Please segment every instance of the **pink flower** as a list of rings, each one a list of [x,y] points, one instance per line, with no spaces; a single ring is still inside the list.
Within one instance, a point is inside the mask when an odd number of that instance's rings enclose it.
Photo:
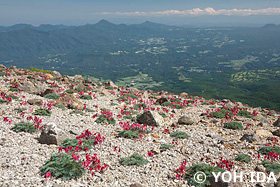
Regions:
[[[47,172],[45,175],[46,178],[50,178],[51,176],[51,172]]]
[[[155,156],[154,155],[154,153],[155,152],[152,151],[148,152],[148,156],[151,157]]]
[[[8,117],[4,117],[3,121],[6,122],[8,122],[8,120],[9,122]]]

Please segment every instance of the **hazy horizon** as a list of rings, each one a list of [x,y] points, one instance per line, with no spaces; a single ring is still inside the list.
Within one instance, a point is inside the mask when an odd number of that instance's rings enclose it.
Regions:
[[[117,24],[123,23],[126,24],[136,24],[148,21],[170,25],[184,25],[207,26],[260,26],[269,23],[280,24],[280,2],[275,0],[248,0],[244,1],[238,0],[231,0],[227,1],[221,0],[214,0],[210,1],[206,0],[172,0],[155,0],[151,2],[147,0],[133,2],[126,0],[115,1],[111,0],[104,1],[76,0],[62,0],[56,1],[52,0],[48,1],[36,0],[2,0],[0,3],[0,25],[5,26],[9,26],[22,23],[37,26],[41,24],[50,24],[55,25],[59,24],[70,25],[96,24],[99,20],[104,19]]]

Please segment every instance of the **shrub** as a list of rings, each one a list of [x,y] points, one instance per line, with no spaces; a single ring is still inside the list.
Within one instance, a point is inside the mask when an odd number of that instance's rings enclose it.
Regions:
[[[60,104],[56,105],[56,107],[63,109],[61,110],[66,110],[65,106],[64,106]]]
[[[186,138],[191,136],[187,135],[187,133],[185,132],[173,132],[169,135],[172,137],[180,139],[179,138],[181,139]]]
[[[29,123],[17,123],[19,124],[15,124],[14,128],[13,126],[12,129],[13,131],[18,132],[24,132],[33,133],[37,131],[37,130],[34,125],[35,124]]]
[[[7,98],[11,97],[13,99],[18,99],[18,97],[14,95],[8,95],[6,96]]]
[[[69,89],[65,91],[67,92],[65,93],[72,94],[74,93],[73,89]]]
[[[241,123],[235,122],[228,122],[230,123],[225,123],[224,126],[224,128],[231,129],[237,130],[235,129],[243,130],[244,128]]]
[[[275,153],[280,154],[280,147],[266,146],[263,147],[257,152],[263,154],[267,154],[274,151]]]
[[[167,101],[163,103],[162,102],[161,106],[166,106],[166,107],[170,105],[171,102]]]
[[[245,154],[238,154],[235,158],[236,161],[239,161],[249,163],[251,161],[251,157],[249,155]]]
[[[220,109],[220,111],[212,112],[211,111],[210,115],[216,118],[225,118],[225,116],[233,116],[232,112],[230,110]],[[227,114],[228,113],[230,114]]]
[[[131,115],[127,115],[122,118],[126,119],[130,119],[130,120],[134,117]]]
[[[63,178],[67,180],[69,180],[73,178],[80,178],[83,174],[85,171],[80,161],[76,162],[75,162],[71,156],[71,154],[61,153],[57,153],[59,154],[53,154],[50,159],[51,160],[46,161],[44,165],[40,170],[42,175],[44,175],[49,172],[51,172],[51,175],[57,178]]]
[[[51,71],[50,70],[38,69],[33,67],[29,68],[33,71],[45,73],[50,73]]]
[[[250,115],[250,113],[246,110],[240,110],[237,115],[239,116],[243,116],[248,118],[252,118],[254,116]]]
[[[23,112],[24,111],[28,109],[24,108],[16,108],[13,110],[15,110],[19,113]]]
[[[135,165],[142,166],[148,163],[149,163],[149,161],[145,159],[140,155],[137,153],[135,153],[129,157],[121,158],[120,163],[123,165]]]
[[[95,142],[95,139],[79,139],[81,140],[77,139],[65,139],[60,146],[61,147],[65,148],[66,146],[67,148],[70,147],[75,148],[77,145],[79,148],[80,150],[82,147],[83,151],[87,146],[88,150],[89,148],[90,150]],[[80,145],[79,143],[80,141]]]
[[[33,111],[33,115],[47,116],[51,116],[51,114],[52,112],[46,109],[36,109],[34,113]]]
[[[4,72],[0,72],[0,76],[6,76],[6,73]]]
[[[158,113],[164,118],[168,117],[167,116],[166,114],[162,112],[163,113]]]
[[[139,110],[137,109],[145,108],[143,109],[147,108],[146,104],[137,104],[134,106],[134,110]]]
[[[165,150],[175,147],[173,145],[165,144],[161,144],[160,146],[160,150],[165,151]]]
[[[266,169],[267,174],[268,173],[272,172],[276,174],[278,174],[280,171],[280,164],[278,163],[271,163],[266,161],[262,161],[261,165],[262,164]]]
[[[92,100],[92,97],[89,95],[83,95],[79,97],[80,99],[91,100]]]
[[[95,112],[95,110],[86,108],[85,111],[88,112]]]
[[[43,97],[50,99],[57,99],[60,97],[54,93],[50,93],[48,94]]]
[[[126,131],[128,130],[125,130],[123,131],[119,133],[118,132],[118,137],[122,137],[131,139],[138,138],[139,138],[139,132],[130,130]]]
[[[6,100],[0,99],[0,104],[4,103],[8,103],[10,101]]]
[[[202,186],[208,186],[210,185],[210,181],[209,180],[212,176],[212,172],[218,173],[219,172],[224,172],[224,170],[218,167],[216,167],[203,163],[199,163],[190,167],[186,170],[188,174],[188,175],[184,177],[188,180],[188,184],[193,185],[197,187]],[[194,176],[198,171],[203,172],[204,172],[206,176],[206,180],[203,183],[199,184],[194,180]]]
[[[14,92],[19,91],[19,89],[14,87],[12,87],[8,90]]]
[[[171,106],[169,107],[177,109],[182,109],[184,106],[181,104],[171,104]]]
[[[110,124],[115,124],[116,122],[117,121],[113,118],[113,114],[109,111],[101,111],[101,115],[97,118],[96,122],[98,123],[102,123],[102,122],[106,121]]]

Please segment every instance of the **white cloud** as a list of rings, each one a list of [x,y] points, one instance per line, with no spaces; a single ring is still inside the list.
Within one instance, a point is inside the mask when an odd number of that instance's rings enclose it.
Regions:
[[[235,16],[239,16],[260,15],[280,15],[280,8],[270,8],[253,10],[251,9],[222,9],[216,10],[213,8],[209,7],[204,9],[196,8],[189,10],[181,10],[183,11],[177,10],[170,10],[151,12],[142,12],[138,11],[132,12],[107,12],[99,13],[97,14],[106,15],[111,15],[130,16],[170,16],[174,15],[185,16],[190,16],[211,15],[220,15]]]

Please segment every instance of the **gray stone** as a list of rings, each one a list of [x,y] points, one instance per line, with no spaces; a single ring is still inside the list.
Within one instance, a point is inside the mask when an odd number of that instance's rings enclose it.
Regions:
[[[83,78],[81,75],[75,75],[73,79],[73,82],[80,83],[82,83],[84,79]]]
[[[273,135],[280,137],[280,129],[276,129],[278,130],[272,132]]]
[[[43,102],[41,99],[29,99],[27,102],[31,105],[35,105],[40,106],[44,103]]]
[[[83,110],[84,105],[72,94],[67,94],[62,97],[59,97],[59,98],[53,101],[54,105],[62,105],[70,109],[81,110]]]
[[[164,120],[163,119],[163,118],[158,112],[154,111],[145,111],[144,113],[137,118],[137,122],[141,124],[144,124],[152,126],[158,126],[162,125]]]
[[[60,78],[61,76],[61,74],[57,71],[52,71],[50,74],[55,78]]]
[[[223,106],[223,108],[227,109],[234,108],[236,105],[230,101],[227,101]]]
[[[46,85],[38,83],[39,84],[34,84],[31,82],[26,80],[22,82],[23,83],[19,85],[19,89],[25,92],[32,94],[40,94],[46,90],[46,88],[47,90]]]
[[[260,139],[256,134],[244,134],[240,140],[242,141],[246,141],[250,143],[257,141],[261,140]]]
[[[6,67],[2,64],[0,64],[0,69],[6,69]]]
[[[273,126],[278,127],[280,127],[280,118],[278,118],[273,124]]]
[[[55,123],[47,123],[49,124],[45,125],[43,129],[39,138],[39,142],[42,144],[48,144],[48,145],[52,144],[59,145],[67,138],[67,134],[62,130],[57,127]]]
[[[194,123],[193,119],[187,116],[183,116],[178,119],[178,123],[184,125],[192,125]]]
[[[144,186],[138,183],[133,183],[135,184],[131,184],[130,187],[142,187]]]
[[[264,119],[265,117],[261,114],[260,113],[253,117],[254,120],[260,121]]]

